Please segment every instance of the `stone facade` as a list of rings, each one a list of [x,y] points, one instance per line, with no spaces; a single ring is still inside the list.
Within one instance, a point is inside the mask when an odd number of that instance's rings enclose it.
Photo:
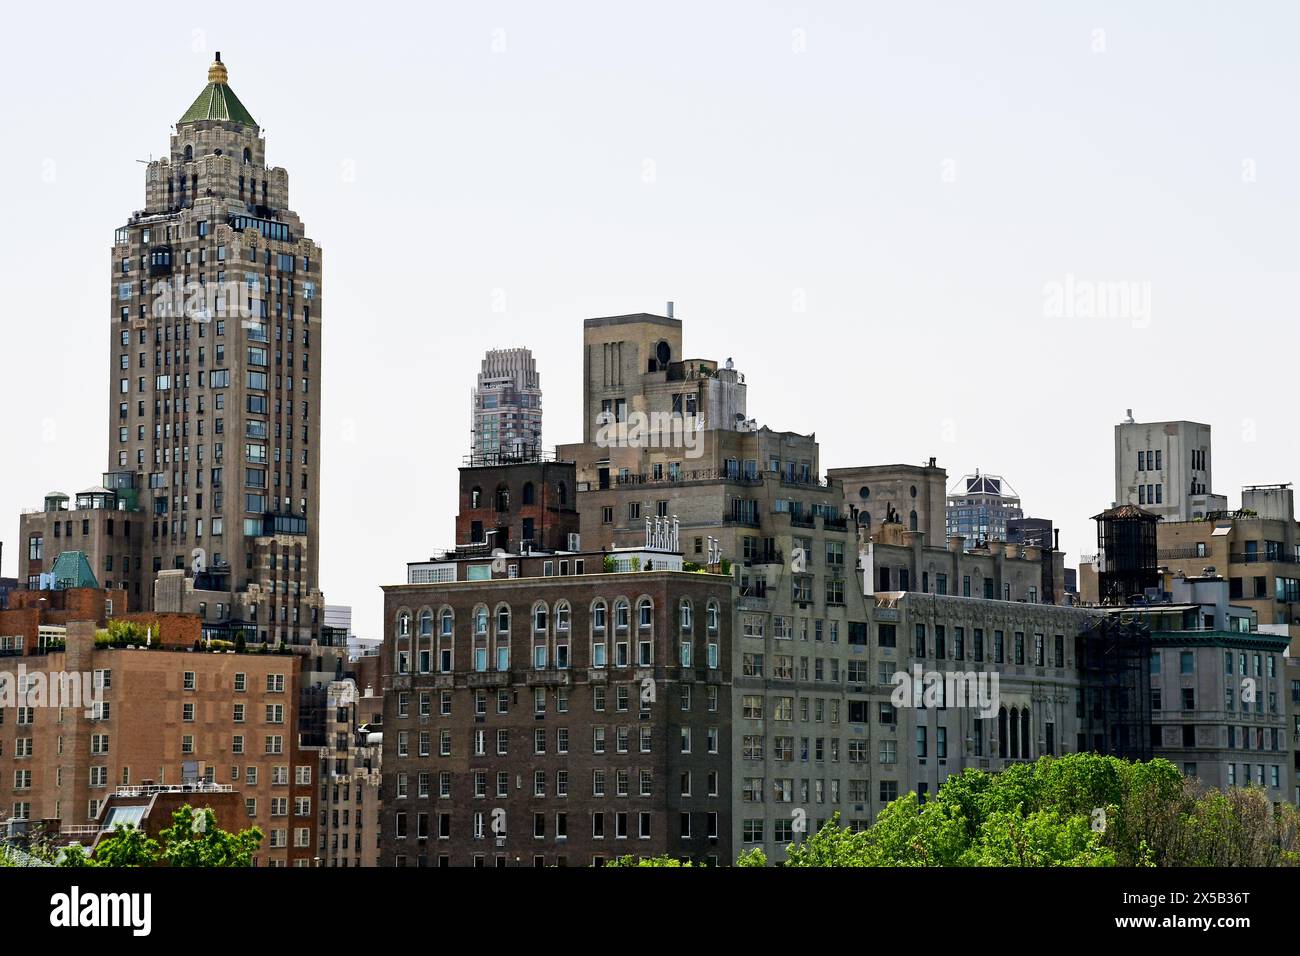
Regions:
[[[1142,423],[1134,422],[1131,418],[1114,426],[1114,505],[1137,505],[1169,521],[1185,521],[1206,517],[1209,512],[1226,509],[1226,499],[1212,492],[1212,462],[1211,429],[1208,424],[1185,421]]]
[[[329,689],[328,745],[320,750],[320,854],[323,865],[331,867],[373,867],[379,865],[382,802],[381,798],[382,722],[383,700],[372,685],[359,690],[356,680],[331,682]]]
[[[142,541],[144,585],[136,597],[142,607],[153,607],[152,576],[163,569],[184,569],[209,596],[203,602],[227,610],[229,624],[249,638],[306,645],[320,626],[309,610],[318,595],[321,275],[322,254],[288,204],[288,173],[266,165],[264,137],[246,112],[200,110],[198,101],[173,131],[168,155],[147,165],[145,206],[117,230],[111,253],[108,486],[132,499]],[[232,101],[223,64],[216,62],[201,101],[217,93]],[[189,304],[196,289],[204,295],[197,309],[167,307],[178,287]]]
[[[1172,572],[1195,577],[1211,567],[1229,582],[1231,601],[1254,610],[1261,624],[1285,626],[1293,641],[1300,633],[1300,527],[1295,520],[1292,490],[1288,485],[1244,488],[1241,511],[1220,513],[1213,518],[1182,521],[1161,521],[1156,527],[1159,564]]]
[[[897,464],[835,468],[827,470],[827,478],[841,483],[844,491],[844,510],[856,524],[869,534],[895,514],[910,529],[926,534],[931,541],[942,541],[946,535],[946,472],[932,457],[926,465]]]

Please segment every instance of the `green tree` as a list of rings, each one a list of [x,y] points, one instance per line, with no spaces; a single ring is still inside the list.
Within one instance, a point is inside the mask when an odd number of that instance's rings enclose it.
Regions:
[[[665,867],[669,868],[692,867],[696,865],[689,861],[683,861],[665,854],[654,857],[640,857],[633,855],[627,855],[615,858],[605,864],[608,867]]]
[[[1047,867],[1052,866],[1115,866],[1115,855],[1112,849],[1101,845],[1102,834],[1092,828],[1090,817],[1081,815],[1067,816],[1056,810],[1042,809],[1023,815],[1016,811],[999,811],[989,816],[982,825],[979,839],[961,857],[962,866],[985,866]]]
[[[172,813],[172,825],[159,833],[163,841],[162,858],[167,866],[200,867],[247,867],[265,835],[255,826],[234,834],[217,828],[215,814],[209,807],[198,811],[187,804]]]
[[[813,835],[787,848],[787,866],[1300,866],[1300,809],[1285,804],[1274,806],[1263,789],[1253,787],[1211,791],[1185,777],[1171,762],[1160,759],[1138,763],[1086,752],[1013,765],[997,774],[972,769],[950,777],[925,805],[912,793],[885,806],[872,826],[857,832],[841,824],[837,815]],[[742,854],[736,865],[753,866],[767,863],[760,850]]]
[[[158,842],[148,837],[146,833],[130,824],[118,823],[111,835],[100,839],[94,851],[93,858],[94,865],[113,867],[143,867],[156,865],[159,859],[160,849]]]
[[[93,859],[88,855],[84,847],[79,844],[73,843],[64,848],[59,855],[57,863],[58,867],[77,868],[93,867],[97,865]]]

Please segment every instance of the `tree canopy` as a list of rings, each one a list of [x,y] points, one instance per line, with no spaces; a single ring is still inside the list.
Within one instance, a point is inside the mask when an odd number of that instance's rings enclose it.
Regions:
[[[128,824],[118,824],[111,835],[101,838],[91,856],[79,844],[64,848],[59,857],[59,865],[66,867],[139,867],[159,865],[178,867],[248,867],[263,838],[263,832],[255,826],[234,834],[217,827],[215,813],[209,808],[197,810],[187,804],[172,812],[172,825],[159,832],[161,842]]]
[[[838,815],[807,839],[789,846],[785,866],[1291,866],[1300,864],[1300,811],[1287,804],[1272,805],[1263,789],[1252,787],[1215,791],[1187,778],[1168,760],[1133,762],[1113,757],[1082,753],[1014,765],[997,774],[971,769],[949,777],[932,800],[921,805],[914,793],[889,803],[871,826],[857,830],[841,824]],[[742,856],[737,865],[756,865]]]

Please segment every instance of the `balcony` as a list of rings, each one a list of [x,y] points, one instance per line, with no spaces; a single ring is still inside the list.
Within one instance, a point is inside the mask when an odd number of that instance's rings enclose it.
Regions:
[[[816,477],[809,474],[780,473],[779,480],[781,485],[806,488],[828,488],[829,484],[827,479]]]
[[[233,215],[228,218],[228,225],[235,231],[253,230],[259,232],[266,238],[278,241],[291,242],[295,240],[286,224],[267,219],[257,217],[240,215]]]
[[[268,512],[263,515],[263,535],[307,535],[307,520],[305,516],[273,512]]]
[[[526,681],[529,686],[566,686],[570,684],[570,675],[567,670],[548,669],[544,670],[528,670]]]
[[[527,446],[522,446],[515,449],[473,454],[462,457],[462,466],[467,467],[489,467],[525,463],[545,463],[558,461],[554,451]]]
[[[760,484],[762,479],[755,475],[743,475],[737,469],[703,469],[672,472],[658,476],[642,474],[632,474],[611,476],[611,480],[618,485],[665,485],[695,482],[725,481],[735,483],[755,485]]]
[[[1293,564],[1300,563],[1300,558],[1294,555],[1289,555],[1280,551],[1274,552],[1252,552],[1230,553],[1229,560],[1231,564],[1253,564],[1272,563]]]
[[[148,272],[151,277],[171,275],[173,270],[172,261],[172,250],[170,246],[154,246],[150,248],[149,257]]]
[[[480,688],[510,686],[510,675],[508,671],[475,671],[467,674],[467,687],[472,688]]]
[[[1208,559],[1209,555],[1195,547],[1180,547],[1178,548],[1167,548],[1157,550],[1157,560],[1169,560]]]

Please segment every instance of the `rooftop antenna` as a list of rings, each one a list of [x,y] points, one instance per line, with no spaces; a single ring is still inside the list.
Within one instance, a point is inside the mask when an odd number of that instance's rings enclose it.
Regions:
[[[1127,417],[1124,424],[1134,424],[1135,420],[1133,416],[1133,410],[1129,407],[1126,411]]]

